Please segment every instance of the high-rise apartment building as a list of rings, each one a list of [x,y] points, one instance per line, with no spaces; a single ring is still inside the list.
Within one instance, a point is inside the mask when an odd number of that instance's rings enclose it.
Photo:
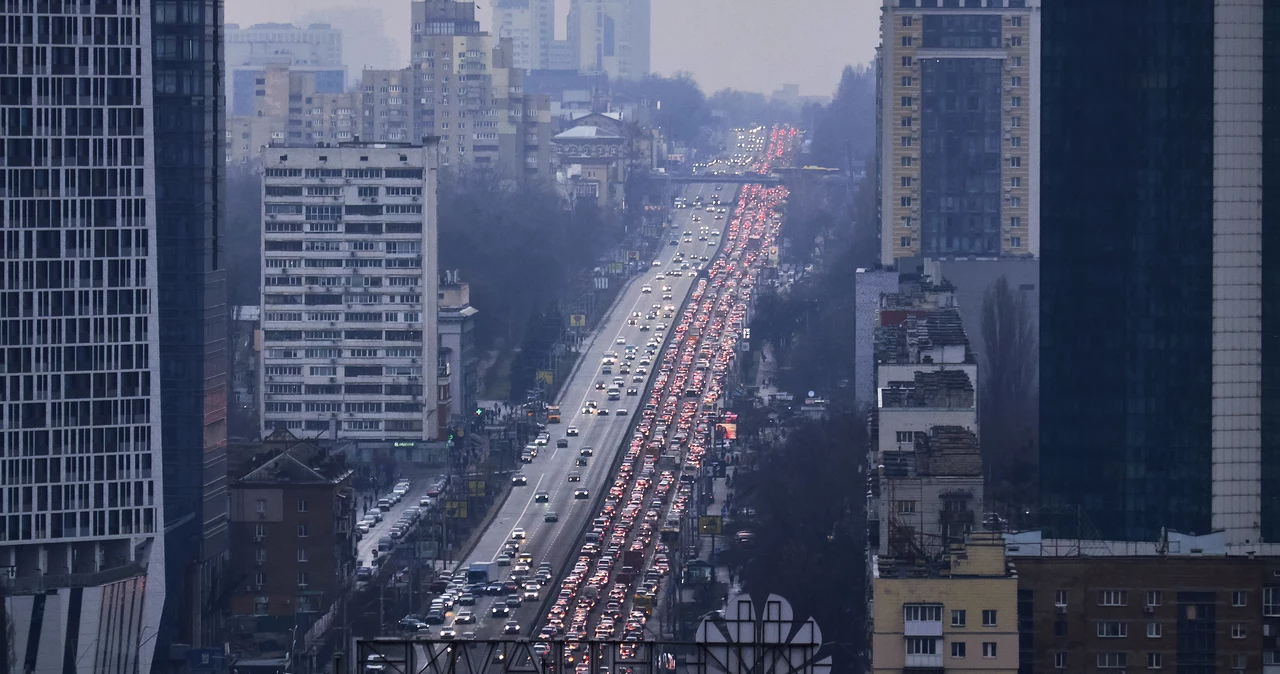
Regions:
[[[297,70],[289,66],[270,66],[257,74],[261,95],[254,95],[252,114],[227,116],[226,159],[229,164],[258,161],[265,146],[272,144],[335,143],[353,141],[361,132],[361,115],[360,95],[354,92],[323,92],[317,82],[323,78],[313,70]]]
[[[638,80],[650,73],[650,41],[651,9],[650,0],[571,0],[567,23],[567,34],[578,71],[607,74],[611,79]]]
[[[343,143],[335,146],[271,147],[264,150],[263,342],[261,375],[263,435],[280,428],[311,437],[361,440],[433,440],[447,419],[447,395],[437,391],[437,313],[436,146],[431,141],[424,146],[405,143]]]
[[[884,0],[879,54],[878,141],[880,172],[881,263],[891,265],[903,258],[1037,256],[1039,245],[1039,0]]]
[[[376,70],[363,82],[365,140],[390,140],[393,128],[391,115],[398,107],[391,102],[402,100],[413,121],[413,138],[438,136],[441,166],[457,171],[492,170],[512,180],[550,177],[550,102],[546,97],[526,96],[523,89],[524,70],[515,66],[512,41],[479,30],[474,3],[451,0],[418,0],[413,3],[411,74],[414,88],[408,92],[392,91],[392,87],[404,88],[403,77]]]
[[[1280,204],[1280,115],[1280,8],[1265,0],[1187,0],[1128,2],[1045,0],[1043,14],[1043,121],[1054,132],[1043,137],[1040,400],[1041,498],[1050,508],[1082,510],[1102,538],[1156,541],[1164,528],[1194,535],[1222,530],[1230,550],[1255,550],[1260,542],[1280,542],[1280,260],[1280,224],[1264,227]],[[1059,522],[1059,536],[1076,533]]]
[[[555,0],[499,0],[494,4],[492,25],[494,33],[500,38],[511,38],[513,46],[513,62],[515,67],[527,70],[550,68],[551,59],[550,52],[554,38]]]
[[[6,188],[1,198],[4,276],[0,299],[6,397],[0,411],[8,468],[1,472],[0,566],[4,566],[2,657],[34,671],[95,672],[149,672],[158,653],[166,661],[173,643],[203,646],[217,641],[221,625],[215,592],[225,558],[225,323],[217,234],[222,202],[221,12],[214,0],[144,3],[8,3],[0,47],[50,65],[36,70],[13,69],[0,85],[0,115],[7,119],[4,145]]]
[[[341,30],[325,23],[311,24],[304,28],[290,24],[266,23],[242,28],[236,24],[227,25],[225,31],[225,57],[226,91],[229,115],[244,116],[255,114],[255,98],[267,95],[262,73],[270,67],[288,67],[294,72],[314,72],[314,86],[318,92],[335,94],[345,92],[347,72],[343,60],[343,38]]]

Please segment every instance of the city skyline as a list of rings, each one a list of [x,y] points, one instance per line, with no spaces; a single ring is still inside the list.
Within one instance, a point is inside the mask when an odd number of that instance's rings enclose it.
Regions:
[[[834,93],[845,65],[864,66],[872,62],[879,29],[880,3],[863,0],[852,3],[842,0],[805,0],[806,11],[780,12],[776,1],[704,0],[694,3],[671,0],[652,0],[653,37],[651,66],[654,73],[669,76],[679,71],[691,72],[707,95],[724,88],[770,93],[785,84],[798,84],[803,96],[825,96]],[[226,22],[244,25],[267,22],[302,22],[307,15],[347,6],[340,3],[317,5],[299,0],[264,3],[251,0],[226,0]],[[410,0],[379,0],[371,7],[382,13],[385,34],[405,62],[398,67],[408,66],[409,31],[396,29],[410,22]],[[569,0],[556,0],[556,39],[565,39]],[[477,12],[482,30],[491,30],[492,3],[482,3]],[[752,40],[726,41],[708,39],[712,31],[751,35]],[[799,71],[788,65],[799,60],[809,65]],[[768,35],[753,35],[766,25],[770,28]],[[767,47],[761,48],[757,38],[767,39]],[[360,66],[349,63],[353,77]]]

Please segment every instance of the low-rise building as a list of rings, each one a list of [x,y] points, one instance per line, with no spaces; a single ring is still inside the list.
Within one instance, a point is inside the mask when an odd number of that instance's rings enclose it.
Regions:
[[[1038,531],[1006,535],[1007,552],[1017,568],[1022,673],[1029,674],[1074,671],[1162,670],[1208,672],[1275,672],[1280,665],[1280,559],[1256,555],[1227,555],[1222,532],[1192,537],[1171,532],[1161,541],[1147,543],[1041,539]]]
[[[911,451],[886,451],[877,470],[878,479],[874,484],[878,489],[880,502],[879,527],[880,555],[899,558],[936,557],[963,539],[981,519],[983,500],[983,475],[981,455],[977,439],[971,430],[955,426],[935,426],[924,432],[914,433],[914,445]]]
[[[880,557],[874,561],[872,570],[873,614],[871,667],[874,674],[900,674],[906,671],[934,672],[971,670],[991,673],[1019,671],[1019,657],[1017,601],[1018,579],[1006,563],[1003,538],[997,533],[981,532],[972,534],[964,544],[954,545],[944,557],[930,562]]]
[[[296,442],[287,450],[259,455],[253,462],[258,466],[231,483],[229,523],[232,632],[239,636],[232,646],[240,652],[271,656],[295,650],[297,635],[304,635],[333,608],[354,577],[356,562],[354,529],[356,512],[355,495],[351,483],[353,471],[347,467],[344,457],[314,443]],[[270,444],[280,446],[278,436]]]

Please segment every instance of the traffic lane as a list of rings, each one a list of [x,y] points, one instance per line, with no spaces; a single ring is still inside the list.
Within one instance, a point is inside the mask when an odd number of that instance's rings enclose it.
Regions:
[[[410,490],[400,502],[392,506],[390,510],[383,513],[383,519],[357,542],[357,566],[372,566],[372,551],[376,548],[378,539],[383,536],[388,536],[394,524],[408,507],[418,505],[421,498],[425,496],[429,486],[429,480],[422,480],[418,479],[411,483]]]
[[[522,550],[533,554],[534,564],[549,561],[558,573],[576,547],[578,536],[594,512],[594,497],[612,483],[614,459],[627,438],[635,403],[628,407],[630,414],[624,417],[581,414],[587,400],[595,400],[614,411],[641,397],[624,396],[620,401],[605,401],[603,393],[595,389],[595,380],[609,381],[613,375],[600,375],[599,361],[607,351],[622,351],[617,339],[639,346],[654,334],[662,335],[665,345],[665,333],[646,332],[625,323],[632,312],[649,307],[654,297],[639,290],[643,284],[633,280],[623,300],[608,318],[574,377],[568,382],[561,400],[562,424],[549,426],[550,442],[524,471],[529,483],[526,487],[516,487],[507,502],[520,506],[519,513],[514,515],[514,505],[486,531],[474,556],[485,561],[494,560],[509,538],[512,527],[522,527],[527,535]],[[527,628],[527,621],[536,621],[541,602],[527,603],[512,612],[512,617],[490,617],[490,606],[505,601],[500,597],[476,602],[477,625],[467,627],[481,638],[496,637],[503,623],[512,618]],[[696,283],[696,274],[686,274],[668,280],[674,298],[666,303],[683,302]],[[569,448],[556,448],[555,443],[570,424],[579,427],[579,436],[569,439]],[[596,449],[585,468],[572,466],[584,445]],[[676,249],[690,255],[697,251],[697,245],[682,242]],[[548,491],[548,503],[539,505],[533,497],[540,490]],[[587,499],[575,499],[572,494],[580,487],[587,488],[591,496]],[[582,482],[568,483],[567,473],[576,469],[582,476]],[[643,382],[632,384],[638,388],[647,386],[656,368],[650,367]],[[556,510],[558,522],[548,523],[543,520],[547,510]],[[533,487],[522,503],[514,494],[529,486]],[[543,461],[544,454],[549,460],[537,469],[528,468]],[[723,230],[723,220],[709,226]],[[682,213],[685,219],[691,224],[692,213]],[[575,393],[580,393],[579,401],[571,406]],[[662,318],[648,323],[666,322]],[[602,339],[612,334],[611,341]]]

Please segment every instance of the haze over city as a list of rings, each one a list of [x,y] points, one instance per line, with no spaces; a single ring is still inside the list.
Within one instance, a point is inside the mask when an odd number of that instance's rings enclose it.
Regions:
[[[667,76],[679,71],[691,72],[707,94],[726,87],[767,94],[787,83],[798,84],[803,96],[827,96],[833,93],[844,65],[867,65],[873,57],[878,34],[880,7],[876,0],[652,0],[652,69]],[[308,15],[337,8],[371,10],[382,13],[384,35],[392,41],[402,59],[408,52],[409,3],[396,0],[362,0],[358,3],[342,3],[325,0],[225,0],[226,21],[246,26],[251,23],[300,21]],[[479,3],[477,14],[483,28],[489,29],[493,0]],[[557,35],[562,37],[569,0],[557,0]],[[372,34],[364,39],[381,44],[382,38]],[[377,67],[399,67],[389,62]]]

